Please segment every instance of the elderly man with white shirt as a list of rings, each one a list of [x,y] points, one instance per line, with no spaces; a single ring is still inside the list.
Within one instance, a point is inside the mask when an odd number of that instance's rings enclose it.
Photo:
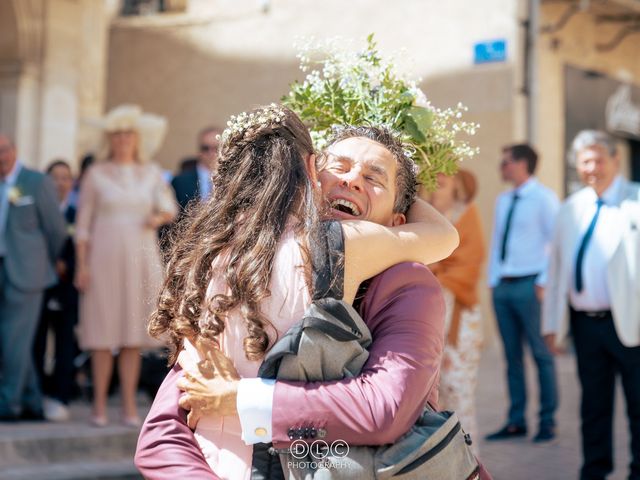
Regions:
[[[554,360],[542,337],[540,327],[540,312],[547,265],[548,252],[559,202],[555,193],[537,181],[534,175],[538,157],[534,149],[526,143],[504,147],[502,161],[500,165],[503,179],[514,187],[497,197],[489,269],[489,285],[492,290],[493,304],[503,344],[507,368],[507,379],[510,403],[507,421],[503,428],[487,436],[487,440],[501,440],[524,436],[528,433],[525,416],[527,397],[523,356],[524,342],[528,344],[537,367],[540,397],[539,428],[533,440],[537,442],[549,441],[555,437],[555,413],[557,405],[557,392]]]
[[[604,479],[613,469],[612,425],[616,376],[620,374],[626,398],[631,435],[632,460],[628,479],[640,479],[640,293],[637,276],[639,269],[640,184],[629,182],[620,176],[615,141],[605,132],[587,130],[579,133],[573,141],[572,154],[578,174],[585,187],[569,197],[561,207],[553,240],[548,277],[548,287],[543,309],[543,333],[548,345],[557,353],[570,333],[573,337],[582,392],[581,409],[583,462],[580,479]]]

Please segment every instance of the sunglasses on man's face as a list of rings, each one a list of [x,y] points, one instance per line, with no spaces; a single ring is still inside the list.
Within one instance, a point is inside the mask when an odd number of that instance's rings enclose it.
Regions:
[[[204,153],[213,152],[217,151],[218,147],[217,145],[208,145],[202,144],[204,145],[200,145],[200,152]]]

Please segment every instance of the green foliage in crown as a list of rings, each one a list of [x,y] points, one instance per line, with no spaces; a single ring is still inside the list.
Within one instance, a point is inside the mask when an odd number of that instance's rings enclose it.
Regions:
[[[343,47],[344,41],[339,39],[330,40],[321,45],[314,45],[313,41],[302,46],[299,56],[302,72],[309,72],[303,82],[294,83],[289,94],[282,98],[283,103],[297,113],[310,128],[317,148],[323,149],[334,125],[363,125],[386,126],[400,134],[409,147],[409,153],[417,164],[419,180],[430,190],[436,187],[436,173],[453,174],[460,160],[477,155],[478,149],[469,145],[466,140],[458,138],[460,134],[473,135],[478,127],[476,123],[463,121],[462,117],[467,108],[460,103],[454,108],[440,109],[433,106],[416,84],[398,73],[394,64],[381,57],[372,33],[367,39],[365,50],[360,52],[348,51]]]

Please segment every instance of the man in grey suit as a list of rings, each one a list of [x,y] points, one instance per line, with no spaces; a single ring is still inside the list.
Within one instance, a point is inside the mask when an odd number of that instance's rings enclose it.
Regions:
[[[626,400],[631,439],[632,460],[628,479],[640,480],[640,306],[637,274],[640,267],[640,185],[626,180],[620,174],[615,142],[607,133],[587,130],[579,133],[573,142],[572,153],[578,174],[585,187],[567,198],[559,211],[551,251],[546,292],[543,308],[543,333],[550,349],[556,353],[570,333],[573,338],[581,387],[581,420],[583,463],[580,475],[581,480],[605,478],[613,469],[613,417],[616,376],[620,375]]]
[[[53,184],[44,174],[25,168],[17,159],[15,146],[8,136],[0,133],[0,419],[5,421],[32,418],[42,418],[42,401],[32,355],[32,346],[40,312],[44,290],[56,282],[54,264],[67,236],[64,219],[59,211]]]

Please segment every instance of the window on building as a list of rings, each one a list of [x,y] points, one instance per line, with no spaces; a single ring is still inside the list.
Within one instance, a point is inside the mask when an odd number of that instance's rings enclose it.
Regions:
[[[125,16],[140,15],[150,15],[165,12],[182,12],[186,11],[188,0],[124,0],[122,4],[121,15]]]

